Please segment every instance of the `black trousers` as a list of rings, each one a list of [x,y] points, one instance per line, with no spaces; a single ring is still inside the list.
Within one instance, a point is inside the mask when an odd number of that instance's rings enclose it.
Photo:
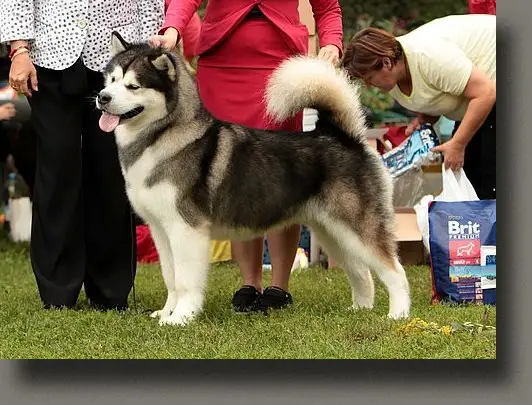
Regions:
[[[119,164],[116,143],[113,135],[101,131],[98,124],[100,113],[95,109],[94,97],[103,86],[101,74],[87,69],[79,59],[74,66],[62,71],[56,71],[37,67],[39,90],[31,96],[32,120],[37,138],[37,149],[35,185],[33,199],[33,215],[31,245],[31,260],[40,295],[44,305],[74,307],[83,284],[87,296],[94,305],[104,308],[127,308],[127,299],[133,285],[136,269],[136,247],[133,218],[126,194],[124,181]]]
[[[494,106],[484,123],[475,134],[466,148],[464,162],[464,171],[481,200],[488,199],[496,199],[496,106]],[[456,132],[460,122],[456,122],[453,134]]]

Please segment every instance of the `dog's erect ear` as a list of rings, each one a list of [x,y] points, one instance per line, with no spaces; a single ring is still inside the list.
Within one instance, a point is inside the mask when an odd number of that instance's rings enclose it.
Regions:
[[[174,62],[168,54],[164,53],[150,60],[150,62],[157,70],[161,71],[165,71],[171,81],[176,81],[176,67]]]
[[[125,51],[130,48],[130,44],[124,40],[124,39],[117,31],[113,31],[111,37],[111,52],[112,56],[118,55],[117,54]]]

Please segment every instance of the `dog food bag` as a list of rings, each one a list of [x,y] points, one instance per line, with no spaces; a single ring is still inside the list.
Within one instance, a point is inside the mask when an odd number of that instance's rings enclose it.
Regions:
[[[432,302],[448,301],[459,303],[465,303],[496,304],[496,200],[479,200],[454,202],[442,201],[434,201],[429,206],[429,234],[433,287]]]
[[[394,179],[406,173],[410,170],[417,169],[422,165],[435,160],[440,155],[429,151],[434,147],[440,144],[438,137],[433,127],[429,124],[424,124],[402,143],[392,150],[382,155],[383,162]]]

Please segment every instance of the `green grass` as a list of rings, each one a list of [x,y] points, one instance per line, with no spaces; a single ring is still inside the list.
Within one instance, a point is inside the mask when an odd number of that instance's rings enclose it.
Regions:
[[[295,303],[291,308],[268,315],[235,315],[230,308],[231,295],[239,286],[240,280],[237,268],[232,265],[215,265],[210,272],[204,313],[187,327],[160,327],[157,321],[148,317],[147,310],[160,309],[165,299],[165,290],[158,266],[140,266],[136,283],[136,307],[123,313],[94,311],[88,308],[82,293],[77,310],[42,310],[28,257],[27,246],[10,244],[0,239],[0,358],[76,358],[161,358],[182,359],[186,358],[215,359],[239,358],[330,359],[494,359],[496,350],[496,338],[494,334],[458,332],[449,335],[436,331],[401,331],[409,321],[392,322],[386,318],[388,300],[381,283],[376,283],[376,310],[352,312],[345,310],[350,304],[350,289],[345,275],[339,270],[324,271],[318,268],[295,272],[290,282]],[[428,267],[418,266],[407,269],[413,297],[412,317],[444,325],[467,321],[495,326],[496,310],[475,306],[430,305],[431,280]],[[266,284],[270,276],[265,273]]]

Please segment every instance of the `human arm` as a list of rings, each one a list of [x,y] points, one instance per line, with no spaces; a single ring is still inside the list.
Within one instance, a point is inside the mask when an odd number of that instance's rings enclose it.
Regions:
[[[433,116],[420,113],[419,112],[416,116],[410,123],[407,127],[405,131],[405,136],[409,136],[424,123],[429,123],[433,126],[440,118],[440,116]]]
[[[201,4],[203,0],[171,0],[166,11],[165,19],[163,25],[159,31],[159,35],[152,37],[152,43],[155,45],[162,46],[168,49],[173,49],[179,41],[190,20]]]
[[[2,0],[0,3],[0,25],[2,29],[0,33],[0,42],[10,42],[18,40],[30,40],[34,38],[34,4],[33,0]]]
[[[342,54],[343,45],[342,42],[343,35],[342,16],[341,9],[338,0],[310,0],[310,2],[316,23],[316,27],[318,32],[318,37],[320,45],[320,50],[318,54],[318,58],[328,60],[334,64],[337,65]]]
[[[142,0],[138,2],[138,9],[141,25],[141,37],[142,41],[150,39],[154,35],[158,33],[159,27],[163,24],[164,16],[164,0]]]
[[[463,93],[463,96],[470,100],[462,120],[451,140],[433,149],[434,152],[440,152],[444,154],[444,161],[446,168],[450,168],[454,170],[458,170],[463,167],[465,151],[466,147],[476,133],[485,121],[496,102],[496,87],[487,75],[477,68],[473,67],[471,74]]]
[[[422,73],[426,81],[434,88],[444,93],[468,100],[468,106],[459,126],[452,139],[436,147],[433,151],[443,153],[445,167],[457,170],[463,167],[466,146],[484,122],[495,103],[496,99],[495,84],[486,74],[476,67],[460,48],[450,43],[442,41],[430,47],[422,57],[419,65],[422,69]]]
[[[181,41],[179,42],[183,48],[183,54],[185,58],[190,62],[194,57],[198,56],[197,52],[201,30],[201,19],[198,13],[194,13],[193,17],[190,20],[185,29],[182,33]]]
[[[9,81],[10,85],[19,92],[27,96],[31,96],[32,91],[38,91],[37,74],[29,55],[29,53],[23,49],[29,49],[29,40],[34,39],[34,7],[33,0],[2,0],[0,3],[0,25],[2,28],[0,41],[10,43],[12,50],[19,50],[17,54],[12,58],[12,62],[10,70]]]

